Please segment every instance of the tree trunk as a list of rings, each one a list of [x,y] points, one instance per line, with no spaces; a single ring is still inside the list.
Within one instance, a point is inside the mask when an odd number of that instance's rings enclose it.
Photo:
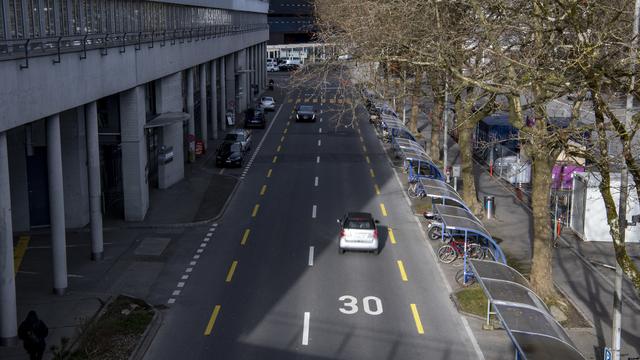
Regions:
[[[413,89],[411,93],[411,113],[410,120],[408,124],[408,128],[413,134],[417,134],[417,121],[419,110],[419,101],[421,97],[421,86],[422,74],[420,70],[418,69],[415,74],[414,84]]]
[[[545,301],[556,299],[557,295],[553,284],[552,267],[552,236],[549,211],[552,166],[555,161],[547,158],[540,158],[535,155],[532,159],[532,189],[533,231],[533,242],[532,265],[530,277],[532,289]]]
[[[442,126],[442,119],[444,107],[444,97],[439,88],[433,87],[434,104],[431,117],[431,145],[429,153],[433,161],[437,163],[440,162],[440,134]]]
[[[464,201],[475,214],[480,214],[482,210],[481,205],[477,198],[477,192],[475,184],[475,179],[473,167],[472,140],[471,140],[475,125],[467,118],[459,118],[458,127],[458,141],[461,159],[461,173],[463,186],[462,189],[462,198]]]

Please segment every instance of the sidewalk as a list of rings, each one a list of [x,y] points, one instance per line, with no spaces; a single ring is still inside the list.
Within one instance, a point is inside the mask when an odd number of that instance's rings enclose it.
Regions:
[[[561,292],[565,294],[592,326],[587,328],[567,329],[579,351],[588,359],[602,359],[603,347],[610,346],[613,303],[613,279],[615,272],[608,267],[616,264],[612,244],[597,242],[584,242],[575,236],[569,229],[565,229],[556,249],[553,261],[554,281]],[[496,177],[491,177],[486,169],[476,163],[474,167],[478,197],[481,201],[485,195],[495,196],[496,216],[494,220],[483,220],[491,235],[498,241],[504,252],[520,263],[527,272],[530,265],[533,232],[531,210],[527,204],[517,198],[514,187]],[[640,356],[640,301],[629,281],[625,279],[623,287],[622,359]],[[481,322],[473,318],[468,319],[483,350],[504,346],[493,335],[502,331],[486,331],[481,329]],[[458,147],[453,139],[449,137],[449,165],[460,163]],[[631,257],[640,264],[640,244],[629,244],[627,248]],[[426,135],[430,134],[430,127],[423,118],[419,126]],[[482,345],[483,341],[493,345],[486,347]],[[457,286],[452,278],[452,286]]]
[[[150,206],[144,221],[133,223],[117,219],[104,219],[104,259],[98,262],[90,261],[90,233],[87,227],[80,229],[68,229],[66,236],[67,246],[68,288],[65,296],[57,296],[52,293],[50,237],[47,230],[27,234],[29,243],[16,276],[17,308],[18,324],[24,319],[29,310],[35,310],[49,328],[45,360],[53,357],[49,349],[51,345],[59,345],[62,337],[75,338],[82,326],[92,319],[109,299],[122,293],[150,301],[153,305],[155,283],[173,256],[181,251],[175,249],[175,244],[181,243],[192,226],[212,221],[221,215],[237,184],[237,178],[232,175],[220,175],[220,169],[215,168],[215,149],[221,140],[210,141],[208,152],[192,164],[185,164],[185,178],[168,189],[150,189]],[[27,355],[20,342],[17,347],[0,347],[0,359],[28,359]],[[220,138],[224,138],[224,133],[220,132]]]

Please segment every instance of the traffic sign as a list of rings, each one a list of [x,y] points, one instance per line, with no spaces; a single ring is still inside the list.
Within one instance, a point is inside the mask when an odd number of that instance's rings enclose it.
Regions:
[[[610,349],[606,347],[604,349],[604,360],[612,360],[612,354],[611,349]]]

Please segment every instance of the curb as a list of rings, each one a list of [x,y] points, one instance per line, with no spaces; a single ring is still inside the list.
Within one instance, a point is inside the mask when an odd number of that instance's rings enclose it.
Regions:
[[[142,335],[136,346],[131,354],[128,359],[131,360],[139,360],[143,358],[152,342],[156,334],[161,326],[163,321],[163,317],[162,313],[159,309],[152,307],[154,310],[154,316]]]

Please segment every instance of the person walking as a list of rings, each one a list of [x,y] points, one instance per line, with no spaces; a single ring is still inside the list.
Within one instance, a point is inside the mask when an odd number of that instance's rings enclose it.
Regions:
[[[30,360],[42,360],[46,345],[45,339],[48,334],[48,328],[44,322],[39,319],[35,311],[31,310],[24,321],[20,325],[18,331],[18,337],[23,341],[23,345],[30,357]]]

